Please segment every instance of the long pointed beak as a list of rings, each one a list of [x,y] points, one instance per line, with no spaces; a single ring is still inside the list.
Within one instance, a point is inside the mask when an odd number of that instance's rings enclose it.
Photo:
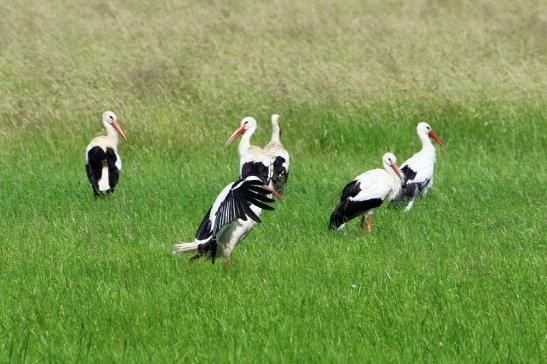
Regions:
[[[123,139],[127,142],[127,138],[126,138],[125,134],[118,123],[116,122],[115,122],[111,124],[114,128]]]
[[[399,168],[395,163],[394,163],[390,165],[390,166],[397,175],[398,175],[402,182],[403,180],[404,182],[404,178],[402,174],[402,173]]]
[[[284,196],[279,193],[269,186],[265,184],[264,185],[260,185],[260,189],[261,188],[267,191],[278,198],[279,199],[284,199]]]
[[[237,128],[225,143],[225,146],[227,146],[231,143],[241,135],[245,132],[245,129],[242,127]]]
[[[429,131],[428,136],[430,137],[441,146],[444,146],[444,144],[440,139],[433,131]]]

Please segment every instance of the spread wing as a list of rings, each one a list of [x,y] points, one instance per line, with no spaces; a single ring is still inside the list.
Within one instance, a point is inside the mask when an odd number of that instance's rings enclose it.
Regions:
[[[273,210],[273,208],[267,204],[275,201],[268,197],[268,192],[259,187],[264,183],[254,179],[252,180],[240,180],[234,183],[225,196],[214,213],[214,222],[213,233],[217,233],[222,227],[238,219],[246,221],[249,218],[259,223],[261,222],[260,218],[251,210],[251,204],[265,210]]]

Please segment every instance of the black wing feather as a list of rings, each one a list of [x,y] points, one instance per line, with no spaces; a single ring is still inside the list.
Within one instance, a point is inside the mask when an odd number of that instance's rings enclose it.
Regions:
[[[347,199],[340,202],[333,211],[331,215],[329,225],[331,229],[338,229],[341,225],[366,212],[371,209],[379,207],[383,202],[383,200],[379,198],[369,199],[370,200],[359,201],[351,200]]]
[[[358,180],[353,180],[344,187],[341,193],[340,200],[341,202],[351,197],[355,197],[361,190],[360,183]]]
[[[281,156],[277,156],[273,161],[272,182],[274,189],[279,192],[283,192],[284,185],[286,184],[288,177],[288,171],[283,165],[287,160]]]
[[[87,157],[88,161],[86,165],[86,169],[89,180],[92,186],[93,190],[96,195],[100,194],[99,189],[98,182],[101,178],[103,165],[107,162],[107,157],[105,152],[99,146],[95,146],[87,152]]]
[[[401,168],[401,172],[403,173],[404,177],[403,185],[406,185],[409,180],[413,180],[416,177],[417,173],[417,172],[413,170],[407,165],[406,165]]]
[[[209,216],[210,217],[211,208],[210,208],[205,215],[194,237],[198,240],[204,240],[209,238],[212,234],[213,233],[211,223]]]
[[[248,177],[253,176],[259,177],[261,181],[265,183],[267,182],[269,175],[269,166],[268,166],[261,162],[254,162],[250,161],[252,162],[247,162],[242,165],[240,172],[240,178],[244,180]]]
[[[247,181],[240,180],[232,183],[232,188],[228,193],[220,205],[215,215],[214,232],[215,234],[224,226],[238,219],[246,220],[250,218],[258,223],[261,222],[260,218],[251,210],[251,204],[265,210],[274,210],[267,204],[275,201],[267,196],[268,192],[259,187],[263,182],[256,180]]]
[[[110,188],[109,192],[113,192],[118,182],[120,172],[116,166],[117,157],[115,151],[111,148],[107,148],[106,151],[106,158],[109,171],[109,182]]]

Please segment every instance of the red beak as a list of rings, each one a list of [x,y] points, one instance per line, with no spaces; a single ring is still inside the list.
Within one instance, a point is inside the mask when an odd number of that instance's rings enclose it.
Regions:
[[[402,182],[403,180],[404,182],[404,178],[402,174],[402,173],[399,168],[395,163],[394,163],[390,165],[390,166],[397,175],[398,175]]]
[[[127,138],[126,138],[125,134],[117,122],[113,122],[112,125],[114,128],[123,139],[127,142]]]
[[[279,193],[269,186],[265,184],[264,185],[260,185],[261,188],[267,191],[278,198],[279,199],[284,199],[284,196]]]
[[[231,143],[241,135],[245,133],[245,128],[241,127],[237,128],[225,143],[225,146],[229,145]]]
[[[430,137],[441,146],[444,146],[444,144],[440,139],[433,131],[429,131],[428,136]]]

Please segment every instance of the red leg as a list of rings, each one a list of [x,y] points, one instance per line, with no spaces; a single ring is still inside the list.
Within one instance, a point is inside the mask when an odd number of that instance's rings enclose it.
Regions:
[[[368,218],[367,229],[370,234],[372,230],[372,220],[373,214],[369,214],[371,215],[368,215]]]

